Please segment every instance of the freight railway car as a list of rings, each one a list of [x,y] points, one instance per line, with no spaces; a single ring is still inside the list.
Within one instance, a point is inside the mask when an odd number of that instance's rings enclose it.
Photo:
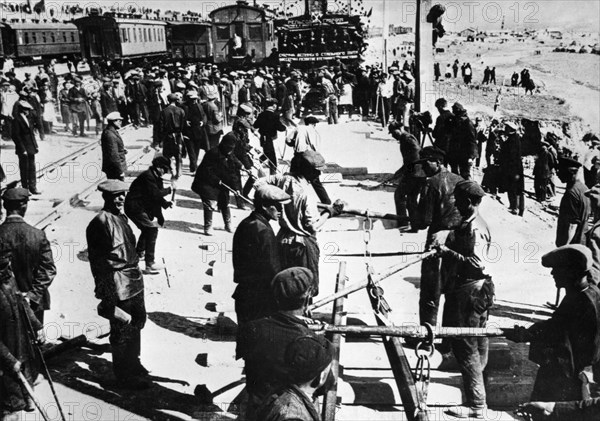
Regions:
[[[167,57],[167,47],[166,22],[159,20],[144,19],[139,15],[112,13],[105,13],[104,15],[94,14],[74,20],[78,28],[82,54],[89,60],[121,60],[136,61],[140,59]]]
[[[236,4],[215,9],[209,15],[212,22],[212,38],[214,61],[218,63],[228,62],[234,64],[241,64],[245,58],[251,57],[254,62],[259,62],[268,57],[277,45],[277,41],[274,29],[274,22],[265,9],[248,5],[245,0],[238,0]]]
[[[72,23],[49,22],[43,21],[31,21],[25,22],[15,19],[0,23],[0,59],[12,58],[16,64],[25,64],[30,63],[37,59],[66,58],[71,59],[81,56],[78,28]]]
[[[187,18],[185,16],[183,21],[167,21],[167,39],[168,49],[173,59],[188,61],[211,61],[213,56],[212,47],[212,35],[211,24],[208,22],[201,22],[196,18]]]

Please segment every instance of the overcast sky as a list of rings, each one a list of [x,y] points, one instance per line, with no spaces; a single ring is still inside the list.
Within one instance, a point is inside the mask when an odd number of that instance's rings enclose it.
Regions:
[[[552,27],[600,32],[600,0],[494,0],[433,0],[433,4],[440,3],[448,7],[443,23],[450,31],[459,30],[471,26],[481,29],[500,29],[502,18],[504,15],[507,29],[529,27],[541,28]],[[84,7],[95,4],[109,7],[116,4],[126,6],[144,7],[199,12],[206,16],[210,11],[222,6],[235,3],[235,0],[164,0],[130,1],[98,0],[94,2],[45,0],[47,4],[79,4]],[[416,0],[385,0],[387,4],[387,17],[389,23],[406,26],[414,26]],[[383,10],[384,0],[329,0],[332,3],[342,3],[350,1],[356,6],[362,1],[365,10],[373,9],[371,24],[378,26],[383,26]],[[298,3],[297,11],[303,10],[304,0],[286,0],[287,7]],[[275,7],[283,3],[283,0],[258,0],[258,4],[268,4]],[[32,6],[39,0],[31,0]],[[19,4],[23,0],[14,2]]]

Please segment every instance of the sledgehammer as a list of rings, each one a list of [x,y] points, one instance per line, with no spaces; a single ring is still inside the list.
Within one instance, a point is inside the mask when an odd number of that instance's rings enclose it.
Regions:
[[[213,404],[214,398],[238,386],[246,383],[245,377],[241,379],[236,381],[221,388],[216,391],[211,393],[205,384],[197,385],[194,390],[194,394],[199,400],[201,404],[209,405]]]

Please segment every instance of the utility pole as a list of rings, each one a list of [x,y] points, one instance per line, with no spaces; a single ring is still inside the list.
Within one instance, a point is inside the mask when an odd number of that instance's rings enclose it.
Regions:
[[[434,92],[433,77],[434,54],[433,49],[432,32],[433,28],[431,23],[426,22],[426,17],[432,6],[432,0],[417,0],[417,12],[415,32],[415,68],[416,72],[415,79],[416,84],[415,89],[416,96],[415,103],[416,112],[423,112],[429,110],[433,110],[433,106],[436,96]]]
[[[383,0],[383,58],[383,72],[387,74],[388,72],[388,48],[389,28],[387,16],[387,0]]]

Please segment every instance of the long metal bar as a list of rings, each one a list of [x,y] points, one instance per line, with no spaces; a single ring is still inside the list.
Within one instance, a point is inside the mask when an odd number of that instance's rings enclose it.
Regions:
[[[351,285],[339,291],[316,302],[309,306],[309,310],[312,311],[327,304],[332,302],[336,299],[350,294],[360,290],[366,288],[369,282],[367,279]],[[372,279],[376,283],[377,283],[401,271],[422,261],[427,258],[435,255],[437,251],[429,251],[424,253],[416,259],[409,262],[395,265],[390,267],[380,274]]]
[[[316,331],[354,336],[384,336],[408,338],[423,339],[428,338],[428,333],[425,327],[416,325],[388,326],[359,326],[337,325],[325,325],[313,325],[309,326],[310,329]],[[461,338],[484,337],[503,337],[514,328],[497,328],[495,327],[477,328],[441,327],[433,330],[435,338]]]
[[[344,207],[342,213],[347,214],[359,216],[368,217],[376,219],[383,219],[399,221],[403,222],[408,220],[408,218],[399,216],[394,214],[384,213],[354,208],[350,208]],[[319,209],[325,209],[329,205],[318,203],[317,205]]]

